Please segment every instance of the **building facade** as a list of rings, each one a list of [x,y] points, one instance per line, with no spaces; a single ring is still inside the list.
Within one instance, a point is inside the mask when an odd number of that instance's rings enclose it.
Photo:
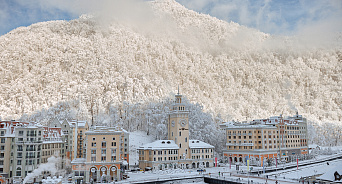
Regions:
[[[183,168],[195,168],[212,167],[214,164],[214,146],[208,144],[198,140],[189,140],[189,112],[186,107],[182,100],[182,96],[178,93],[175,97],[175,102],[173,105],[171,113],[169,114],[168,131],[168,140],[159,140],[139,147],[139,167],[146,170],[148,169],[152,169]]]
[[[63,157],[64,153],[63,146],[64,148],[64,142],[63,142],[60,128],[50,128],[46,126],[43,126],[37,123],[31,123],[15,121],[0,121],[0,173],[8,182],[21,181],[31,172],[37,168],[41,164],[48,162],[48,158],[53,156],[58,157]],[[64,164],[62,163],[55,167],[58,169],[63,169]],[[34,182],[39,181],[43,178],[36,178]]]
[[[224,152],[224,157],[229,161],[233,163],[239,162],[246,163],[248,158],[251,164],[262,166],[266,160],[267,162],[276,161],[289,161],[294,160],[297,158],[301,158],[306,157],[308,153],[307,136],[307,126],[306,119],[297,113],[295,116],[283,118],[282,116],[277,116],[266,119],[260,119],[249,122],[229,122],[221,124],[220,127],[226,130],[226,136],[227,140],[226,145],[226,149]]]
[[[94,183],[97,182],[110,182],[120,180],[122,179],[122,173],[128,165],[129,151],[129,134],[124,130],[116,128],[110,128],[106,127],[96,126],[85,132],[85,137],[84,141],[85,145],[85,150],[84,157],[80,158],[75,155],[75,157],[72,161],[73,180],[77,183],[86,182]]]

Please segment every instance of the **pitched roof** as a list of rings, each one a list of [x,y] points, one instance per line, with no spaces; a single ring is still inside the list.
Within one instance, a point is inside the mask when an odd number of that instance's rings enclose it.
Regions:
[[[190,139],[189,144],[190,149],[199,148],[213,148],[215,147],[211,145],[202,141],[196,140],[191,140]]]
[[[153,150],[164,149],[179,149],[178,145],[172,140],[159,140],[155,141],[151,143],[149,143],[139,147],[138,149],[149,149]]]

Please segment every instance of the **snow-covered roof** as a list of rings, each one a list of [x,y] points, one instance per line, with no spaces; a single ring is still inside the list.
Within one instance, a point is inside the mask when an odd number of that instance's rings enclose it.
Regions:
[[[86,123],[86,121],[78,121],[78,127],[85,127]]]
[[[94,126],[96,127],[91,127],[90,130],[85,132],[86,135],[115,135],[122,134],[122,131],[115,129],[117,128],[112,127],[98,126]]]
[[[139,147],[138,149],[149,149],[153,150],[164,149],[179,149],[178,145],[172,140],[159,140],[155,141],[151,143],[149,143]]]
[[[234,124],[236,125],[232,124],[226,124],[226,128],[231,129],[249,129],[253,128],[251,129],[258,128],[276,128],[276,127],[272,125],[258,124],[252,125],[254,124]]]
[[[189,143],[189,147],[190,149],[199,148],[213,148],[215,147],[211,145],[202,141],[196,140],[190,140]]]

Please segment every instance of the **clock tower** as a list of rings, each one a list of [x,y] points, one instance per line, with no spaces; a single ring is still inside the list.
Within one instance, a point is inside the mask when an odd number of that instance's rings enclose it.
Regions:
[[[178,92],[175,96],[175,100],[171,111],[169,115],[168,134],[168,139],[170,140],[174,140],[175,142],[179,147],[179,153],[180,159],[188,159],[190,154],[189,143],[189,117],[188,119],[189,112],[185,106],[185,105],[182,100],[182,95],[179,94],[179,90],[178,88]]]

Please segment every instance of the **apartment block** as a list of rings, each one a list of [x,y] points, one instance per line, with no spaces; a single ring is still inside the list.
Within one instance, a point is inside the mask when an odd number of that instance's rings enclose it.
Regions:
[[[224,157],[233,163],[240,162],[245,163],[248,158],[252,164],[259,165],[263,165],[264,160],[274,159],[286,161],[290,161],[300,157],[304,157],[308,155],[307,134],[307,120],[297,113],[295,116],[283,118],[281,115],[268,118],[269,119],[259,119],[248,122],[229,122],[221,124],[220,127],[226,130],[226,138],[227,136],[226,149],[224,152]]]
[[[124,169],[128,169],[129,151],[129,134],[125,130],[118,128],[111,128],[99,126],[90,127],[90,129],[84,133],[84,157],[80,158],[75,154],[72,163],[73,179],[75,183],[81,183],[81,181],[88,182],[109,182],[121,180]]]
[[[0,173],[8,182],[21,181],[31,172],[37,168],[40,164],[48,162],[48,158],[52,156],[59,157],[63,157],[64,153],[63,149],[64,145],[61,134],[62,134],[60,128],[50,128],[46,126],[43,126],[38,123],[33,123],[14,121],[0,121]],[[63,168],[64,164],[60,164],[58,169]],[[38,182],[41,178],[36,178],[34,182]]]

